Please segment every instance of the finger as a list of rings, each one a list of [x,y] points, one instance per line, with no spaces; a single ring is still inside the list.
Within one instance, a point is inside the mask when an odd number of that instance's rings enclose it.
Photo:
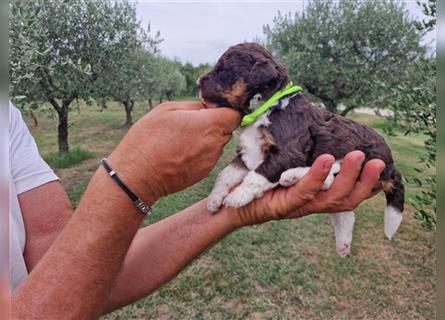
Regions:
[[[164,109],[173,111],[174,110],[186,110],[184,111],[191,110],[197,110],[206,109],[206,107],[202,102],[196,101],[175,101],[173,102],[167,102],[160,105],[160,107]]]
[[[218,108],[206,109],[202,111],[206,112],[209,118],[209,122],[223,129],[224,134],[230,134],[238,127],[241,120],[241,117],[239,112],[233,109],[224,107],[220,107]]]
[[[312,200],[315,196],[320,190],[323,185],[325,180],[328,175],[335,160],[334,156],[327,154],[325,154],[320,156],[315,160],[310,169],[308,173],[293,186],[289,188],[285,194],[285,202],[292,203],[292,207],[288,209],[295,208],[302,205],[308,201]]]
[[[373,189],[375,187],[379,180],[381,172],[385,169],[385,164],[382,160],[378,159],[374,159],[367,162],[363,169],[359,179],[356,183],[353,190],[347,198],[349,201],[355,205],[357,205],[364,200],[369,197],[370,197]]]
[[[364,152],[359,151],[354,151],[349,153],[345,156],[339,173],[335,178],[333,183],[329,190],[330,197],[337,199],[341,199],[349,195],[355,184],[357,179],[360,174],[362,164],[365,158]]]
[[[339,198],[331,195],[332,189],[330,189],[323,193],[319,193],[315,201],[308,202],[308,203],[300,208],[302,211],[311,213],[316,212],[333,212],[350,211],[357,207],[360,203],[371,195],[371,191],[378,181],[382,170],[384,169],[384,163],[380,160],[371,160],[366,164],[358,181],[356,181],[350,194],[345,197]],[[332,199],[336,199],[333,203]]]

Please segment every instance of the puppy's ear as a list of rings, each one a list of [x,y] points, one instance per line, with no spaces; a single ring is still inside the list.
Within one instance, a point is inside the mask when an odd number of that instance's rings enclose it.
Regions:
[[[249,75],[249,80],[248,84],[253,90],[262,94],[263,98],[266,98],[273,94],[276,91],[280,89],[287,84],[288,80],[286,69],[284,67],[269,60],[259,60],[253,66]]]

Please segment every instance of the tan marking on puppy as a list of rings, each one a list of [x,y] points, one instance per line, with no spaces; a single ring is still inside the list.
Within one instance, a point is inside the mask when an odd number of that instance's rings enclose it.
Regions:
[[[379,181],[374,187],[371,192],[372,195],[374,195],[382,191],[387,192],[392,192],[392,191],[394,188],[394,184],[392,180],[388,181]]]
[[[260,126],[259,129],[261,137],[262,143],[262,150],[263,154],[266,154],[274,149],[277,149],[278,147],[272,135],[269,131],[265,126]]]
[[[387,192],[392,192],[393,188],[394,190],[394,185],[393,181],[382,181],[380,182],[382,190],[386,193]]]
[[[242,106],[243,102],[244,102],[247,89],[245,82],[241,79],[234,83],[229,92],[225,92],[221,95],[233,106],[237,107]]]

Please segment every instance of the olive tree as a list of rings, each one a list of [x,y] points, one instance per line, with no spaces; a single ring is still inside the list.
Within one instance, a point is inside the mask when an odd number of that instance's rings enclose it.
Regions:
[[[388,88],[400,82],[408,65],[425,51],[419,44],[420,35],[402,2],[392,1],[315,0],[308,3],[303,12],[299,13],[283,15],[279,13],[275,18],[273,25],[264,27],[269,49],[274,53],[288,66],[291,78],[296,82],[303,85],[309,93],[321,100],[329,111],[345,115],[355,108],[362,106],[374,107],[379,96],[390,96]],[[382,86],[383,81],[386,85]]]
[[[181,73],[185,76],[186,85],[184,91],[186,95],[194,96],[197,95],[198,91],[197,81],[198,77],[206,73],[211,70],[212,66],[209,64],[200,64],[195,67],[191,63],[187,62],[181,68]]]
[[[68,116],[72,102],[76,99],[88,100],[99,95],[97,81],[103,73],[109,70],[109,66],[133,52],[133,42],[139,26],[128,16],[134,12],[134,6],[125,1],[90,0],[68,1],[44,0],[28,1],[12,0],[10,4],[9,31],[10,63],[10,96],[19,97],[21,102],[29,102],[49,103],[58,114],[58,146],[61,153],[69,151],[68,140]]]
[[[132,113],[134,106],[136,100],[140,100],[151,99],[147,97],[148,91],[144,86],[152,87],[149,82],[153,79],[157,71],[154,67],[155,61],[155,53],[158,51],[157,46],[161,41],[159,32],[153,37],[149,35],[150,29],[145,31],[140,28],[140,23],[136,17],[135,6],[127,6],[127,14],[121,17],[125,19],[124,25],[130,26],[132,32],[128,32],[124,43],[127,55],[122,55],[122,50],[118,47],[111,51],[113,58],[108,61],[103,67],[103,71],[98,80],[98,96],[107,96],[122,104],[126,114],[125,126],[131,126],[133,122]]]
[[[421,165],[417,170],[418,176],[408,181],[418,186],[422,187],[422,191],[416,194],[411,200],[416,210],[415,216],[421,221],[423,225],[429,229],[434,230],[436,225],[436,176],[435,172],[436,164],[436,128],[437,124],[436,117],[437,108],[436,99],[436,76],[437,74],[435,53],[430,56],[421,57],[412,64],[406,71],[406,78],[407,80],[392,88],[393,94],[387,104],[390,109],[394,112],[390,119],[396,128],[402,129],[405,134],[418,133],[422,134],[426,137],[425,142],[425,152],[421,154],[419,158]],[[419,5],[428,19],[417,22],[416,26],[422,33],[435,30],[436,20],[436,5],[435,1],[418,1]]]
[[[172,100],[174,96],[181,94],[186,88],[186,80],[185,76],[181,72],[181,67],[180,63],[171,60],[164,57],[158,57],[158,63],[160,70],[158,88],[160,95],[160,99],[161,103],[165,96],[168,100]]]

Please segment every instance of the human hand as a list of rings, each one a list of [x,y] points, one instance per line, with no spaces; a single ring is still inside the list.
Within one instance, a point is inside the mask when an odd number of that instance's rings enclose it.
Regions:
[[[280,187],[268,192],[261,198],[255,200],[246,206],[237,209],[229,208],[221,209],[228,210],[237,227],[262,223],[266,221],[301,217],[313,213],[328,213],[350,211],[357,207],[362,201],[372,196],[372,190],[378,181],[381,173],[385,166],[384,162],[378,159],[374,159],[367,162],[361,171],[361,165],[365,157],[361,151],[352,151],[345,156],[341,169],[330,188],[324,192],[320,190],[335,160],[331,155],[322,155],[316,159],[307,175],[306,175],[293,186],[286,188]]]
[[[151,111],[132,126],[121,142],[109,157],[108,161],[112,167],[135,192],[146,200],[152,203],[162,196],[176,192],[194,184],[208,175],[216,163],[222,153],[224,145],[231,139],[232,131],[239,125],[240,119],[239,113],[229,108],[206,108],[202,103],[181,101],[163,103]]]

